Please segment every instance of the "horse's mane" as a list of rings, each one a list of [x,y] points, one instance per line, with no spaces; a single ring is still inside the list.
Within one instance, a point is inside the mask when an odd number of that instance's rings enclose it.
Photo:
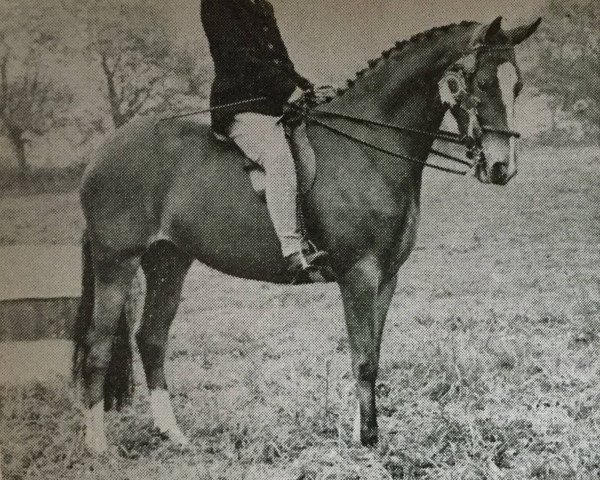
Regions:
[[[381,62],[385,62],[391,60],[396,60],[410,53],[411,49],[421,45],[423,40],[430,39],[440,34],[452,33],[459,29],[463,30],[476,26],[478,22],[466,21],[435,27],[426,31],[415,34],[408,39],[396,42],[394,46],[382,52],[379,57],[369,60],[366,67],[356,73],[354,78],[348,79],[346,88],[337,89],[338,97],[344,95],[344,93],[355,86],[360,79],[369,77],[369,76]]]

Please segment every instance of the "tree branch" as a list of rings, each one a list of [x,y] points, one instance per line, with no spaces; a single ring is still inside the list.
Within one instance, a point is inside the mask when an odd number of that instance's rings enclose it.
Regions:
[[[106,78],[111,81],[114,75],[115,71],[114,69],[111,70],[108,64],[108,62],[107,58],[104,54],[100,54],[101,61],[101,65]]]

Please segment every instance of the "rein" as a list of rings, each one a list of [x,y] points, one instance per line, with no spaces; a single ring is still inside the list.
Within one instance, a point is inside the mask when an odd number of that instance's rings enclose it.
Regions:
[[[371,148],[375,150],[397,158],[398,158],[439,170],[459,175],[464,175],[468,172],[445,167],[438,166],[412,157],[395,152],[389,150],[353,136],[317,119],[311,118],[310,122],[317,124],[339,135],[349,139],[355,142]],[[467,161],[463,163],[470,165]],[[462,162],[464,161],[456,159]]]
[[[469,172],[440,166],[383,148],[367,141],[360,139],[329,124],[317,118],[315,114],[347,120],[354,122],[381,127],[407,134],[413,134],[432,138],[455,144],[469,147],[467,157],[473,158],[476,152],[469,143],[472,139],[447,130],[439,130],[435,132],[411,127],[407,127],[350,115],[324,111],[311,111],[305,117],[306,121],[323,127],[337,134],[355,142],[391,156],[438,170],[463,176]],[[430,149],[429,153],[472,168],[475,164],[435,149]],[[503,134],[509,136],[520,138],[520,134],[514,131],[494,128],[485,125],[480,127],[481,132]]]
[[[373,149],[401,159],[442,171],[464,176],[467,172],[437,165],[402,154],[388,150],[356,137],[324,122],[315,117],[314,113],[321,115],[333,117],[369,125],[372,125],[397,131],[406,134],[414,134],[437,139],[459,145],[465,145],[465,139],[457,133],[444,130],[440,130],[436,132],[419,129],[411,127],[407,127],[350,115],[324,111],[311,111],[306,117],[307,122],[319,125],[333,132],[351,140]],[[454,156],[435,149],[430,149],[429,153],[448,159],[471,168],[474,164]]]
[[[161,118],[157,120],[157,123],[176,119],[188,117],[201,114],[209,113],[215,111],[231,108],[243,105],[257,102],[266,100],[269,97],[261,96],[230,103],[218,105],[209,108],[173,115]]]
[[[358,138],[310,115],[306,117],[307,123],[312,123],[323,127],[343,137],[382,153],[414,163],[429,167],[438,170],[463,176],[468,172],[464,171],[440,166],[383,148],[367,141]],[[406,130],[402,127],[391,125],[387,125],[365,119],[354,117],[353,120],[359,121],[389,128],[402,131],[411,131],[411,133],[416,133],[418,129],[410,129]],[[471,163],[436,150],[430,150],[430,152],[468,166],[472,167]],[[438,136],[433,132],[425,132],[429,136],[434,136],[443,140],[446,132],[442,133]],[[453,137],[448,137],[449,142],[462,144],[455,139],[449,140]],[[343,114],[340,118],[348,117]],[[337,114],[332,115],[337,116]]]
[[[392,130],[405,134],[432,138],[454,144],[466,146],[467,150],[466,157],[474,160],[470,162],[435,149],[430,149],[428,153],[441,157],[471,168],[483,160],[483,153],[481,147],[481,133],[494,133],[511,137],[520,138],[521,134],[512,130],[496,128],[488,125],[481,125],[478,118],[477,107],[479,100],[476,96],[468,92],[465,76],[470,76],[476,70],[477,53],[498,50],[507,50],[513,47],[493,47],[478,45],[467,50],[467,55],[455,63],[455,70],[451,67],[447,72],[441,82],[447,77],[452,77],[456,84],[456,91],[447,90],[449,97],[441,100],[451,107],[457,107],[467,112],[469,119],[468,133],[464,135],[444,130],[431,131],[388,123],[351,115],[313,109],[306,110],[301,114],[308,123],[313,123],[355,142],[391,156],[428,167],[446,172],[464,176],[468,170],[464,171],[440,166],[383,148],[337,128],[317,118],[318,115],[341,119],[357,123],[375,126]]]

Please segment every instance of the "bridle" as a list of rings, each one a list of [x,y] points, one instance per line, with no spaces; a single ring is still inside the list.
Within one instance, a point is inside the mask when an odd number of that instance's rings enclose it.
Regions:
[[[298,121],[305,121],[309,124],[318,125],[340,136],[394,158],[398,158],[433,169],[464,176],[472,168],[485,160],[481,140],[482,133],[495,133],[509,137],[520,138],[520,133],[483,124],[479,120],[477,108],[479,100],[468,88],[477,69],[478,53],[487,51],[506,50],[512,47],[477,45],[467,50],[463,56],[446,70],[438,85],[445,81],[448,86],[447,91],[440,88],[441,102],[452,110],[466,112],[469,118],[466,135],[440,129],[433,131],[383,122],[352,115],[316,109],[317,104],[310,95],[291,105],[281,121],[293,125]],[[449,143],[465,146],[468,161],[430,147],[429,153],[469,167],[466,171],[441,166],[394,151],[359,138],[332,125],[323,120],[324,116],[396,131],[406,135],[414,135],[432,138]],[[211,107],[206,109],[160,118],[156,123],[156,127],[162,122],[218,110],[225,110],[247,104],[251,104],[268,99],[263,96]],[[455,88],[450,87],[451,82]]]
[[[474,166],[481,163],[485,160],[482,145],[482,133],[494,133],[510,137],[520,138],[520,134],[514,130],[502,129],[480,123],[477,107],[481,100],[469,90],[468,85],[472,85],[472,78],[476,71],[478,54],[483,51],[504,50],[512,47],[494,47],[479,45],[467,50],[465,55],[447,69],[439,83],[442,104],[448,107],[456,117],[459,111],[464,111],[469,119],[465,134],[459,134],[444,130],[431,131],[383,122],[357,116],[324,110],[310,109],[303,112],[306,123],[318,125],[334,133],[357,143],[390,156],[453,174],[464,175]],[[440,166],[379,146],[355,136],[325,121],[324,117],[334,118],[396,131],[406,135],[413,135],[427,137],[467,147],[466,156],[471,162],[435,149],[430,149],[429,153],[469,167],[466,171],[453,168]]]

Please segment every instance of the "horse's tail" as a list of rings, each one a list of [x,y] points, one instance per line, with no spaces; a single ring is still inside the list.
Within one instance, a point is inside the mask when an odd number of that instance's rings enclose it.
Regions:
[[[130,330],[125,306],[121,312],[118,322],[117,330],[114,335],[111,350],[111,357],[104,384],[104,405],[105,411],[115,407],[118,412],[124,404],[130,404],[134,390],[133,367],[133,359],[130,338]]]
[[[130,341],[129,327],[124,307],[118,321],[117,329],[114,334],[111,349],[109,366],[104,380],[104,409],[109,410],[114,406],[117,410],[121,410],[122,405],[130,402],[133,391],[133,378],[132,351]],[[91,244],[88,235],[84,233],[82,245],[82,294],[74,326],[74,336],[73,375],[75,379],[82,378],[86,383],[88,357],[89,351],[88,336],[93,326],[94,299],[95,295],[94,287],[95,279],[92,259]]]
[[[82,239],[82,286],[81,297],[77,313],[74,324],[73,335],[74,344],[73,361],[73,374],[74,380],[84,376],[86,371],[88,351],[87,338],[89,331],[92,327],[93,323],[94,297],[94,273],[91,255],[91,244],[85,232]]]

